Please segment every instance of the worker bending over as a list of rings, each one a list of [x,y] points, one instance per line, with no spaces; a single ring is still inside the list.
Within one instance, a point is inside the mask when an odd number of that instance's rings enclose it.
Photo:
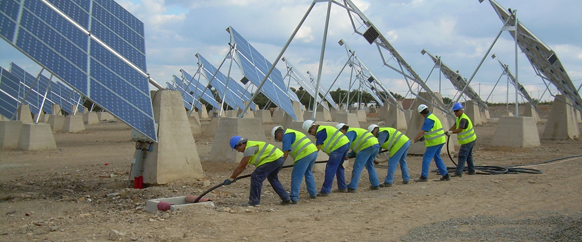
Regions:
[[[375,124],[373,124],[368,127],[368,131],[378,138],[379,143],[381,144],[381,148],[388,150],[389,154],[388,167],[387,175],[383,183],[379,187],[392,187],[394,180],[394,174],[399,163],[402,174],[403,184],[408,184],[410,180],[406,158],[411,144],[409,138],[401,132],[391,127],[380,127]]]
[[[370,190],[378,190],[379,186],[378,177],[374,167],[374,160],[379,151],[380,146],[377,139],[372,134],[366,130],[361,128],[352,128],[340,122],[336,127],[339,130],[350,140],[350,148],[355,155],[356,153],[356,158],[353,167],[351,180],[348,186],[348,192],[355,193],[358,186],[360,176],[364,166],[368,170],[370,185],[371,183]]]

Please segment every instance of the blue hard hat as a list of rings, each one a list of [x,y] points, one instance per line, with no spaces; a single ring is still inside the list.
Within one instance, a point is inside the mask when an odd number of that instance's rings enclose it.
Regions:
[[[461,103],[455,103],[453,106],[452,110],[458,110],[463,109],[463,107]]]
[[[241,139],[244,139],[240,136],[234,136],[230,139],[229,143],[232,149],[236,148],[235,147]]]

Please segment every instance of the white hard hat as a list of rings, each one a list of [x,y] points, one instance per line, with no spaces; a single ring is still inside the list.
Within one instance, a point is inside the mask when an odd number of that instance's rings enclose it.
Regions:
[[[314,121],[312,120],[305,120],[302,125],[302,128],[307,132],[308,132],[310,127],[313,125],[314,125]]]
[[[375,128],[380,127],[376,124],[371,124],[368,128],[368,132],[370,132],[371,133]]]
[[[339,123],[336,125],[336,129],[340,130],[340,129],[347,124],[344,123]]]
[[[277,140],[275,136],[276,135],[276,131],[280,128],[283,129],[283,127],[281,126],[276,126],[272,129],[271,133],[271,137],[272,135],[273,139]]]
[[[419,113],[423,111],[423,110],[428,108],[428,106],[424,104],[420,104],[418,107],[418,111]]]

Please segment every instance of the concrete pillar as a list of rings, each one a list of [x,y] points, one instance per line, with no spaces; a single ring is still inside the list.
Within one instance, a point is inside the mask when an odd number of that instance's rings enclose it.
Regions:
[[[320,115],[319,113],[321,113],[321,116],[323,118],[317,118],[318,121],[324,121],[331,122],[332,120],[331,113],[330,115],[329,111],[322,106],[320,106],[317,108],[317,112],[316,115]],[[326,107],[330,107],[329,106],[327,102],[323,102],[322,105],[325,105]],[[303,122],[305,120],[305,116],[304,115],[304,119]]]
[[[180,179],[196,179],[204,177],[202,168],[195,141],[192,135],[186,112],[183,106],[180,91],[161,90],[155,95],[153,95],[153,104],[154,118],[158,126],[158,143],[152,144],[152,151],[148,152],[144,161],[143,182],[149,184],[165,184]]]
[[[392,127],[399,130],[405,130],[408,128],[406,116],[404,112],[400,108],[402,108],[402,102],[398,100],[398,104],[399,108],[395,107],[388,108],[387,116],[383,116],[379,117],[381,120],[385,120],[385,125],[389,127]],[[390,106],[386,102],[385,106]]]
[[[32,115],[30,111],[29,105],[23,104],[19,106],[18,112],[18,116],[17,120],[22,121],[22,123],[34,123],[34,120],[32,119]]]
[[[188,118],[188,119],[192,133],[195,136],[199,135],[203,133],[202,127],[200,121],[198,117],[198,113],[193,112]]]
[[[550,112],[542,137],[542,139],[562,140],[573,139],[579,138],[580,134],[578,126],[575,115],[574,109],[570,106],[571,102],[569,99],[564,96],[560,95],[556,95],[555,99]]]
[[[48,123],[49,115],[47,115],[41,112],[40,117],[38,120],[39,123]],[[36,120],[38,115],[38,113],[34,114],[33,120]]]
[[[0,148],[17,148],[20,134],[23,122],[19,121],[0,121]]]
[[[283,121],[283,117],[284,119],[285,112],[282,110],[276,109],[278,110],[274,110],[272,117],[274,123],[281,124]]]
[[[253,111],[249,108],[245,114],[244,113],[243,118],[255,118],[255,115]],[[239,116],[241,112],[242,114],[242,110],[238,109],[236,113],[236,116],[234,117],[238,117],[238,114]]]
[[[470,118],[473,124],[474,125],[478,125],[482,124],[481,120],[481,116],[479,112],[479,108],[477,104],[471,100],[469,100],[464,103],[464,113]]]
[[[491,146],[519,147],[536,147],[540,146],[540,141],[535,120],[531,117],[523,117],[525,116],[518,117],[502,116],[500,119],[491,142]]]
[[[360,123],[358,120],[357,114],[353,113],[349,113],[339,112],[338,114],[337,112],[334,122],[340,123],[344,123],[347,125],[351,127],[360,128]],[[362,128],[366,128],[368,127],[364,127]]]
[[[225,118],[226,117],[237,117],[237,110],[226,110],[228,111],[223,111],[223,113],[226,112]]]
[[[208,160],[214,162],[219,162],[238,163],[242,157],[242,153],[236,151],[231,148],[229,144],[230,137],[237,135],[250,140],[268,142],[261,120],[254,118],[243,119],[239,118],[221,118],[218,124],[218,128],[214,138]]]
[[[292,101],[293,108],[297,118],[298,119],[294,121],[304,122],[302,121],[306,120],[303,118],[303,114],[305,112],[301,109],[302,107],[301,103]],[[330,117],[331,119],[331,114]],[[326,102],[325,104],[327,104]]]
[[[115,119],[110,113],[106,112],[97,112],[98,119],[101,121],[115,121]]]
[[[63,130],[65,120],[65,116],[59,115],[50,115],[49,118],[49,122],[48,122],[53,131],[59,131]]]
[[[580,111],[576,109],[574,109],[577,122],[580,123],[582,123],[582,116]]]
[[[22,126],[18,141],[18,148],[24,150],[30,151],[31,150],[40,150],[55,149],[57,148],[50,125],[42,123],[40,124],[31,124],[23,123]]]
[[[357,115],[359,123],[360,122],[365,122],[363,123],[367,122],[366,111],[364,110],[351,110],[350,113],[355,113]]]
[[[412,139],[420,132],[425,118],[418,113],[417,109],[420,104],[424,104],[428,106],[429,111],[432,113],[440,120],[444,130],[448,130],[450,127],[449,120],[442,111],[437,108],[432,103],[427,103],[423,100],[418,97],[411,109],[412,113],[408,124],[408,128],[405,135]],[[424,142],[420,142],[416,143],[412,143],[408,154],[423,155],[426,149]],[[452,137],[448,143],[450,151],[454,151],[454,145],[457,143],[456,139]],[[432,100],[431,96],[427,92],[422,92],[418,95],[427,100]],[[441,154],[446,154],[447,150],[444,146],[441,151]],[[439,98],[442,102],[442,98],[439,93],[433,93]]]
[[[489,110],[485,109],[481,109],[483,110],[480,110],[480,114],[481,120],[483,123],[487,123],[489,121],[490,117],[490,115]]]
[[[96,112],[87,112],[83,114],[83,120],[85,124],[90,125],[97,124],[99,123],[99,119]]]
[[[207,110],[205,105],[201,105],[201,109],[199,111],[198,109],[199,118],[202,119],[209,119],[208,111]]]
[[[534,106],[529,103],[527,103],[524,105],[522,117],[523,116],[533,117],[536,122],[540,122],[541,120],[536,110],[535,110]]]
[[[60,105],[56,104],[52,104],[52,115],[61,115],[61,109]]]
[[[76,115],[74,116],[69,116],[65,117],[63,127],[63,132],[71,132],[75,133],[80,131],[85,130],[84,122],[83,121],[83,117],[80,115]]]
[[[220,118],[216,117],[213,117],[208,125],[202,134],[202,136],[207,137],[214,137],[216,133],[218,126],[218,125]]]
[[[255,113],[255,117],[261,119],[262,123],[271,123],[272,121],[271,114],[269,110],[257,110]]]

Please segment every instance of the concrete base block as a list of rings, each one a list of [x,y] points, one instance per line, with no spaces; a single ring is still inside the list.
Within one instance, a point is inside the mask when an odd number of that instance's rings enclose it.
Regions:
[[[537,112],[534,108],[530,103],[526,103],[523,111],[523,116],[533,117],[535,120],[535,121],[539,123],[541,120]]]
[[[382,116],[380,120],[385,120],[385,125],[399,130],[406,130],[408,127],[407,121],[405,113],[401,110],[402,106],[402,102],[400,101],[399,100],[398,105],[400,108],[397,107],[393,107],[389,108],[386,116]],[[385,104],[386,107],[389,104]]]
[[[334,121],[338,123],[344,123],[348,125],[349,127],[360,128],[360,122],[359,122],[357,114],[353,113],[345,113],[341,112],[336,114],[336,118]],[[363,127],[366,128],[368,127]]]
[[[60,105],[56,104],[53,104],[52,107],[52,115],[62,115],[61,113],[61,109]]]
[[[491,142],[491,146],[519,147],[536,147],[540,146],[540,141],[535,120],[531,117],[516,117],[504,116],[499,119],[498,124]]]
[[[302,109],[303,105],[301,103],[292,101],[293,108],[296,115],[297,120],[294,121],[304,122],[303,115],[304,111]],[[331,121],[331,115],[329,115],[329,117]],[[327,105],[327,103],[324,104]],[[325,111],[327,112],[327,110]],[[329,111],[328,113],[329,114]]]
[[[464,112],[469,118],[472,121],[473,125],[478,125],[482,124],[480,112],[479,114],[479,108],[477,104],[471,100],[469,100],[465,102],[464,107]]]
[[[97,124],[99,123],[99,119],[98,116],[96,112],[88,112],[83,114],[83,120],[85,124],[90,125]]]
[[[181,94],[179,91],[159,90],[156,95],[152,95],[153,99],[153,109],[155,122],[158,124],[158,142],[152,144],[152,151],[148,152],[146,158],[144,159],[143,182],[147,184],[165,184],[180,179],[196,179],[203,178],[204,175],[195,141],[192,135],[186,112],[183,105]]]
[[[255,113],[255,117],[261,119],[262,123],[271,123],[272,121],[271,114],[269,110],[257,110]]]
[[[334,109],[330,110],[330,115],[333,121],[337,122],[337,116],[338,110]],[[342,111],[341,111],[338,113],[346,113]]]
[[[101,121],[115,121],[115,119],[110,113],[106,112],[97,112],[98,119]]]
[[[364,110],[353,110],[349,112],[351,113],[355,113],[357,116],[359,122],[365,122],[363,123],[367,122],[366,111]]]
[[[576,118],[576,119],[578,123],[582,123],[582,117],[581,112],[576,109],[574,110],[576,115],[575,114]]]
[[[316,119],[317,121],[332,122],[331,114],[329,112],[325,111],[323,112],[316,112]],[[313,112],[311,111],[305,111],[303,115],[303,120],[307,120],[312,119]]]
[[[19,138],[23,122],[19,121],[0,121],[0,148],[17,148],[18,146]]]
[[[158,211],[157,205],[161,202],[167,202],[174,205],[171,205],[169,211],[173,211],[185,209],[191,209],[203,207],[212,208],[216,207],[212,201],[194,203],[190,203],[185,200],[186,196],[181,196],[179,197],[161,198],[157,199],[153,199],[146,201],[146,212],[154,212]]]
[[[192,113],[191,116],[188,117],[188,119],[192,133],[192,134],[196,136],[202,134],[203,132],[200,120],[199,121],[198,114],[196,113]]]
[[[238,163],[242,157],[242,153],[236,151],[231,148],[229,144],[230,137],[237,135],[250,140],[268,142],[261,120],[256,118],[252,119],[230,118],[221,118],[218,124],[217,131],[214,138],[209,156],[209,161],[218,162]]]
[[[243,118],[255,118],[255,113],[251,110],[249,109],[243,116]],[[238,117],[238,114],[239,116],[241,112],[242,114],[242,110],[238,109],[235,117]]]
[[[50,116],[43,113],[41,113],[40,116],[40,118],[38,118],[38,122],[41,123],[48,123],[49,117]],[[38,115],[39,114],[34,114],[34,116],[33,120],[36,120]]]
[[[211,119],[211,120],[207,127],[205,128],[203,134],[202,132],[202,136],[207,137],[214,137],[216,133],[218,126],[218,125],[220,118],[215,117]]]
[[[237,112],[239,111],[235,110],[226,110],[228,111],[224,111],[222,112],[226,112],[225,117],[237,117]]]
[[[480,111],[480,114],[481,120],[484,124],[485,123],[489,122],[489,119],[491,119],[490,115],[489,110],[484,109]]]
[[[283,121],[284,116],[286,113],[284,111],[280,110],[274,110],[273,114],[272,115],[272,119],[274,123],[281,124],[284,120]]]
[[[576,119],[574,109],[570,106],[571,102],[569,99],[561,95],[556,95],[554,102],[551,109],[550,114],[541,139],[564,140],[571,139],[575,139],[579,137],[580,133]],[[562,101],[565,100],[566,102]]]
[[[30,111],[30,109],[28,105],[27,105],[24,104],[19,107],[17,115],[19,121],[21,121],[24,123],[34,123],[34,120],[32,119],[32,115]]]
[[[63,128],[63,132],[72,132],[74,133],[85,130],[85,127],[83,121],[83,117],[79,115],[75,115],[77,116],[69,116],[65,117]]]
[[[48,123],[54,132],[63,130],[65,120],[65,116],[59,115],[51,115],[50,114]]]
[[[29,124],[23,123],[22,126],[18,141],[18,148],[24,150],[40,150],[55,149],[57,148],[56,143],[54,139],[53,133],[49,124]]]
[[[200,119],[209,119],[208,112],[205,105],[201,105],[201,109],[197,112],[199,116]]]

